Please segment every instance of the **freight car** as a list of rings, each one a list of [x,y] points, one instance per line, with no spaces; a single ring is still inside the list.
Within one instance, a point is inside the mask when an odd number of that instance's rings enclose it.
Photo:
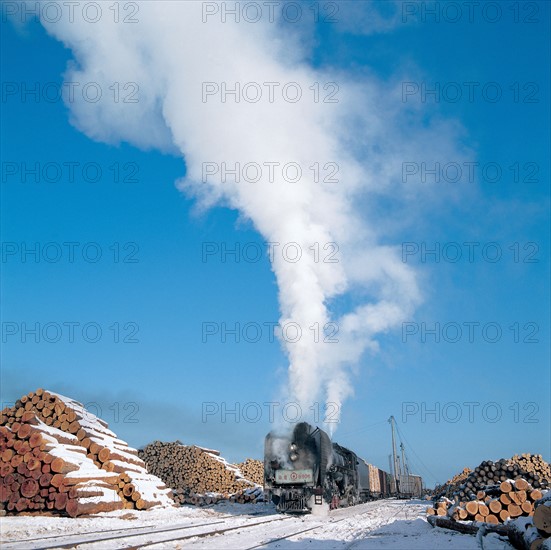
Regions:
[[[313,506],[326,504],[333,508],[358,504],[372,499],[390,496],[395,493],[390,474],[366,462],[350,450],[331,441],[327,433],[304,422],[296,425],[291,434],[280,434],[271,432],[266,436],[264,468],[265,478],[265,490],[280,512],[306,513],[312,511]]]

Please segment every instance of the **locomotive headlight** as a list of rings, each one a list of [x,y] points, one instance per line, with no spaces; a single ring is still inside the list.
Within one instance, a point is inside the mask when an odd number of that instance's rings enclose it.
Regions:
[[[292,452],[289,457],[292,462],[296,461],[299,457],[299,456],[296,452]]]
[[[298,447],[295,443],[291,443],[289,446],[289,450],[292,451],[297,451]]]

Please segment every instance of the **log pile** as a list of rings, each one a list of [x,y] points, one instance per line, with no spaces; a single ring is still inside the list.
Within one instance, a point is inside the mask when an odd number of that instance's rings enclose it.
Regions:
[[[461,486],[465,483],[467,479],[472,472],[471,468],[464,468],[462,472],[454,476],[443,485],[437,485],[434,490],[434,494],[440,497],[444,497],[448,498],[452,497],[455,492],[459,491]]]
[[[514,547],[520,550],[538,550],[550,547],[543,544],[547,541],[551,541],[551,493],[549,496],[536,503],[533,517],[514,521],[510,524],[509,540]]]
[[[243,462],[236,465],[242,473],[245,478],[249,480],[258,485],[263,485],[264,481],[264,465],[262,461],[248,458]]]
[[[229,500],[240,503],[257,501],[263,498],[261,485],[263,477],[263,466],[260,461],[246,460],[247,472],[254,474],[255,480],[251,480],[238,466],[230,464],[221,457],[219,452],[192,445],[188,446],[182,444],[178,441],[170,443],[156,441],[139,450],[139,456],[145,463],[149,471],[160,478],[172,491],[176,502],[180,504],[192,504],[196,505],[213,504],[221,500]],[[262,467],[262,476],[258,473],[259,463]]]
[[[447,516],[457,521],[474,521],[492,524],[496,525],[521,516],[533,516],[535,503],[542,498],[543,492],[539,489],[532,487],[523,477],[515,480],[506,480],[495,486],[489,486],[484,490],[479,490],[472,500],[461,501],[453,501],[442,496],[434,505],[426,510],[428,515]]]
[[[521,455],[515,455],[510,459],[511,465],[515,466],[524,473],[527,473],[531,475],[535,481],[541,482],[543,480],[547,480],[545,486],[549,486],[551,483],[551,465],[543,460],[542,455],[533,455],[526,453]]]
[[[518,550],[542,550],[550,547],[551,535],[551,492],[548,491],[546,496],[534,502],[534,510],[531,516],[514,519],[503,524],[476,523],[476,522],[469,523],[455,520],[446,516],[436,515],[428,515],[428,521],[432,526],[455,530],[467,534],[472,534],[480,537],[490,533],[495,533],[501,536],[506,536],[513,547]],[[483,546],[481,539],[479,546]]]
[[[0,500],[6,511],[11,513],[48,511],[69,515],[73,517],[87,513],[92,509],[94,513],[100,511],[110,511],[123,508],[123,503],[117,496],[115,488],[116,475],[108,472],[100,472],[90,459],[86,457],[86,450],[79,446],[75,437],[49,427],[38,420],[32,411],[27,411],[10,425],[0,427],[0,453],[1,465]]]
[[[1,436],[0,441],[0,504],[9,512],[35,511],[39,512],[50,511],[74,516],[124,508],[146,509],[156,505],[173,504],[169,491],[159,479],[148,473],[136,450],[117,438],[105,422],[85,410],[82,404],[60,395],[40,389],[21,397],[13,407],[4,409],[0,415]]]
[[[510,459],[501,459],[495,462],[489,461],[484,461],[472,471],[467,473],[467,469],[443,486],[435,489],[434,499],[445,497],[457,501],[474,500],[478,491],[485,490],[486,487],[496,485],[509,479],[515,480],[522,477],[535,489],[544,489],[549,487],[551,483],[551,472],[550,465],[544,461],[541,455],[522,454],[524,455],[516,455]]]

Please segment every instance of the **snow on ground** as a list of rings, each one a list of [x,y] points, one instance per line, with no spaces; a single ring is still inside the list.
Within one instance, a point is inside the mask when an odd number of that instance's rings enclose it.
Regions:
[[[67,518],[36,516],[9,516],[0,518],[0,545],[3,550],[30,550],[34,548],[56,548],[67,544],[77,548],[109,550],[145,546],[154,550],[191,548],[241,550],[259,547],[284,550],[323,549],[355,550],[370,549],[401,550],[419,550],[442,549],[463,550],[478,549],[475,537],[432,527],[425,521],[426,502],[386,499],[332,512],[325,518],[311,515],[303,516],[278,515],[271,504],[240,504],[222,503],[210,507],[198,508],[189,506],[145,511],[120,510],[87,518]],[[507,549],[513,547],[493,534],[484,538],[484,550]],[[224,529],[225,533],[206,536],[195,536]],[[76,544],[86,540],[88,544]]]

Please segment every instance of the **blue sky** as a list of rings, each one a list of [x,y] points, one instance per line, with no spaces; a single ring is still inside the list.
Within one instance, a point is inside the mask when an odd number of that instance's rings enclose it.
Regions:
[[[23,26],[2,19],[2,403],[9,403],[28,391],[44,386],[86,403],[106,420],[117,434],[136,447],[156,439],[181,441],[218,448],[231,460],[262,456],[263,437],[271,427],[266,402],[278,401],[278,390],[286,376],[287,359],[281,345],[264,334],[258,343],[202,336],[203,323],[267,323],[279,319],[278,288],[266,254],[257,263],[201,256],[205,242],[263,246],[263,238],[236,211],[221,207],[199,212],[194,199],[179,192],[174,182],[186,175],[186,160],[173,153],[139,149],[128,143],[112,145],[92,140],[74,126],[66,103],[21,95],[22,87],[60,85],[74,54],[33,19]],[[500,20],[492,23],[481,12],[455,23],[420,15],[404,17],[404,4],[363,3],[353,12],[340,3],[339,23],[280,25],[278,33],[299,33],[309,46],[308,64],[353,76],[367,74],[376,81],[446,86],[450,94],[458,83],[464,95],[459,101],[420,101],[421,92],[407,96],[418,125],[429,119],[453,121],[459,129],[460,143],[480,166],[473,181],[440,181],[428,195],[378,197],[365,204],[366,217],[375,209],[409,223],[390,225],[383,238],[389,244],[433,247],[436,241],[452,255],[459,245],[463,257],[456,262],[413,251],[405,260],[416,271],[425,299],[406,324],[378,337],[380,352],[364,354],[352,379],[355,394],[345,402],[335,439],[381,467],[387,467],[390,444],[389,415],[396,416],[412,466],[431,485],[483,460],[532,451],[550,458],[549,273],[549,3],[535,1],[536,15],[521,10],[517,23],[512,2],[503,2]],[[451,340],[458,325],[464,330],[457,343],[421,333],[422,325],[431,328],[448,324],[446,337]],[[61,176],[20,174],[23,167],[61,167]],[[103,171],[97,182],[81,173],[86,162]],[[409,163],[435,162],[429,147],[426,157],[401,158]],[[40,331],[51,322],[47,336],[20,333],[39,324]],[[263,411],[258,422],[247,422],[257,408],[242,408],[253,401]],[[493,103],[482,94],[498,87],[503,96]],[[465,81],[477,83],[472,102],[466,95]],[[242,410],[221,420],[221,408],[235,409],[237,402]],[[382,13],[388,23],[372,26],[375,13]],[[21,254],[39,243],[40,257]],[[502,169],[500,181],[490,182],[495,165]],[[72,262],[65,242],[77,242]],[[465,242],[477,243],[470,262]],[[70,181],[68,163],[76,163],[74,182]],[[469,341],[465,323],[473,323],[473,341]],[[461,162],[463,158],[447,157],[441,163]],[[71,341],[68,323],[78,323]],[[352,293],[342,299],[352,303],[359,298]],[[402,133],[406,142],[410,128],[405,122]],[[490,261],[497,249],[503,254],[498,261]],[[492,344],[496,326],[503,331]],[[425,414],[440,407],[438,415]]]

